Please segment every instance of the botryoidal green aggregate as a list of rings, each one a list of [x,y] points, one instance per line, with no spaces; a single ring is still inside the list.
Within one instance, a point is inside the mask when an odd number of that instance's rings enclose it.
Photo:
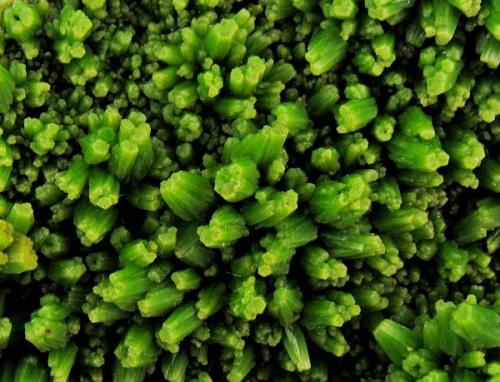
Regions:
[[[171,382],[331,382],[495,382],[500,380],[500,260],[500,123],[500,0],[258,0],[250,3],[230,0],[60,0],[0,0],[0,382],[136,382],[165,380]]]

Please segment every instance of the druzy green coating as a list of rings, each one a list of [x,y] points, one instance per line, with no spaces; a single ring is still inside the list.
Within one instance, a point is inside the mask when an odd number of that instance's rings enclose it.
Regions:
[[[147,0],[0,0],[0,382],[144,382],[164,380],[170,382],[335,382],[339,381],[404,382],[498,382],[500,375],[500,297],[498,279],[500,240],[500,76],[500,0]]]

